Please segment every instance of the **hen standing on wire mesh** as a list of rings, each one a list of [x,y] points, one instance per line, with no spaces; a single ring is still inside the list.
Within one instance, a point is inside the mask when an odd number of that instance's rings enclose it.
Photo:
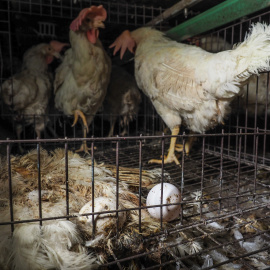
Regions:
[[[132,32],[124,31],[110,47],[115,47],[114,54],[121,49],[121,58],[127,49],[135,53],[135,77],[139,87],[149,97],[158,113],[170,129],[173,136],[178,135],[181,124],[185,125],[193,132],[203,133],[223,122],[230,112],[230,103],[241,91],[241,86],[247,83],[250,76],[260,71],[269,69],[270,47],[270,26],[258,23],[252,27],[250,33],[242,43],[236,46],[231,50],[218,53],[209,53],[198,47],[179,43],[168,38],[162,32],[149,28],[140,28]],[[172,137],[168,153],[163,162],[180,164],[175,155],[175,151],[183,151],[183,145],[176,145],[176,137]],[[185,152],[189,153],[192,143],[191,139],[185,143]],[[151,163],[161,163],[162,160],[152,159]]]
[[[73,126],[77,123],[79,115],[82,120],[83,135],[85,139],[90,125],[97,111],[102,104],[105,97],[110,78],[111,68],[111,61],[98,38],[99,34],[99,28],[104,28],[104,21],[107,15],[106,10],[101,6],[92,6],[82,10],[77,18],[70,24],[70,38],[71,48],[67,50],[62,64],[57,69],[54,83],[55,101],[55,106],[66,115],[74,115],[74,121]],[[81,147],[78,151],[83,151],[87,153],[89,150],[84,140]]]
[[[44,43],[34,46],[25,52],[21,71],[5,81],[2,85],[2,97],[5,104],[9,106],[10,110],[16,114],[14,120],[16,121],[15,126],[17,138],[21,140],[21,135],[24,125],[33,125],[38,138],[41,138],[41,134],[49,120],[46,114],[49,100],[51,93],[53,79],[52,75],[48,70],[48,65],[52,62],[54,57],[59,58],[61,57],[60,52],[67,44],[56,41],[52,41],[48,44]],[[19,150],[23,153],[23,147],[19,144]]]

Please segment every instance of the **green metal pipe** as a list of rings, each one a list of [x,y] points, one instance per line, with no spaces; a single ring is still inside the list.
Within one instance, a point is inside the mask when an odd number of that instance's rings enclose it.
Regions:
[[[228,0],[224,2],[179,25],[166,32],[171,38],[179,41],[184,40],[188,38],[205,32],[212,29],[233,21],[242,17],[248,15],[265,8],[270,7],[270,0]]]

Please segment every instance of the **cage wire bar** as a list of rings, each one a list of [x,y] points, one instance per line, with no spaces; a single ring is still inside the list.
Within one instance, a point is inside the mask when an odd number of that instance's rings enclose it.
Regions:
[[[163,161],[171,136],[164,134],[162,122],[146,99],[143,103],[144,113],[140,112],[137,118],[135,130],[131,130],[130,136],[107,138],[98,136],[97,130],[92,126],[92,133],[94,137],[82,139],[73,127],[71,134],[67,131],[68,119],[64,118],[64,137],[59,139],[46,139],[0,140],[0,146],[4,146],[3,158],[7,160],[5,168],[0,168],[7,170],[9,194],[8,199],[10,215],[10,221],[0,222],[0,226],[10,226],[10,231],[14,232],[15,226],[19,224],[30,224],[37,222],[43,226],[45,221],[68,220],[75,220],[78,216],[70,211],[70,182],[69,151],[84,140],[91,145],[92,213],[82,214],[82,216],[91,216],[92,226],[95,222],[95,216],[106,213],[116,215],[116,238],[120,238],[119,217],[120,212],[138,211],[139,220],[136,228],[142,236],[145,229],[142,225],[142,211],[148,208],[143,201],[148,192],[142,185],[143,172],[159,167],[161,171],[160,183],[167,181],[177,186],[181,193],[181,216],[168,227],[161,218],[159,231],[143,238],[143,242],[147,249],[120,257],[115,254],[117,250],[112,250],[112,257],[100,267],[107,269],[123,269],[132,260],[139,261],[142,269],[161,269],[166,267],[191,269],[192,263],[201,267],[206,261],[208,255],[212,260],[212,264],[204,265],[203,269],[211,269],[224,266],[229,268],[233,264],[241,265],[247,269],[258,269],[253,259],[270,250],[269,207],[270,187],[269,183],[270,171],[269,139],[270,131],[267,124],[268,108],[269,74],[267,74],[266,101],[262,122],[258,113],[258,106],[256,101],[254,116],[250,116],[247,105],[244,113],[239,112],[239,104],[224,126],[205,134],[185,134],[176,136],[184,145],[189,137],[196,137],[197,145],[190,155],[181,154],[181,167],[174,164],[162,164],[158,166],[147,162],[152,158],[162,156]],[[39,218],[18,220],[14,215],[13,178],[12,147],[17,145],[21,142],[27,150],[36,149],[38,158],[36,162],[38,187]],[[59,147],[64,148],[65,168],[65,192],[66,215],[47,217],[42,216],[41,169],[43,165],[40,156],[41,149],[52,151]],[[94,212],[95,196],[95,174],[96,162],[115,167],[116,189],[116,210]],[[58,12],[58,17],[69,18],[74,15],[70,7],[76,6],[78,10],[86,3],[82,1],[75,4],[71,0],[68,6],[56,1],[46,5],[41,1],[18,1],[17,11],[44,16],[51,16]],[[121,167],[138,168],[138,191],[139,204],[136,208],[118,209],[119,194],[119,184],[122,180]],[[243,40],[245,32],[254,21],[270,23],[270,11],[207,34],[212,40],[217,36],[224,46],[225,42],[232,45]],[[108,7],[117,10],[109,12],[110,19],[119,22],[123,19],[118,12],[123,8],[130,15],[130,5],[116,6],[107,2]],[[253,242],[258,238],[263,243],[251,251],[244,249],[244,244]],[[182,249],[195,246],[196,243],[202,243],[203,249],[188,250],[180,254],[175,251],[180,245]],[[242,238],[232,237],[237,230],[242,232]],[[269,259],[262,259],[266,267],[270,267]],[[260,76],[256,83],[256,94],[258,94]],[[96,229],[93,225],[92,238],[96,237]],[[248,102],[249,85],[247,86],[246,105]],[[217,260],[217,253],[223,255],[222,259]],[[167,206],[171,204],[158,204],[162,212],[162,206]],[[138,23],[138,17],[133,23]],[[96,120],[93,125],[97,126]],[[166,177],[167,172],[170,177]]]

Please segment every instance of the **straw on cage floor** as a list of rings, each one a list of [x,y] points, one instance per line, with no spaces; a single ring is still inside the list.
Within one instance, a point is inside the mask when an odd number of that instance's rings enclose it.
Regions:
[[[130,267],[152,269],[165,266],[175,270],[175,266],[185,269],[207,269],[212,267],[224,269],[262,269],[270,265],[269,260],[269,196],[268,171],[261,169],[255,174],[255,168],[243,163],[239,164],[235,161],[224,158],[222,162],[222,169],[220,158],[205,152],[202,159],[201,149],[192,153],[189,157],[185,157],[182,167],[171,164],[165,165],[162,173],[161,165],[148,164],[148,160],[160,154],[160,145],[144,145],[143,150],[136,146],[123,147],[94,152],[96,163],[94,169],[95,175],[109,171],[110,182],[115,186],[117,178],[120,185],[119,196],[123,196],[123,184],[129,186],[132,204],[127,207],[125,211],[127,215],[135,215],[137,221],[127,230],[119,231],[118,237],[113,232],[106,240],[98,235],[93,239],[87,235],[87,230],[80,228],[84,236],[84,240],[77,240],[77,245],[95,254],[98,259],[84,257],[82,261],[98,261],[102,263],[104,268],[116,267],[124,269]],[[146,213],[144,201],[150,188],[161,180],[169,182],[177,186],[182,193],[182,214],[179,219],[167,224],[151,219],[140,227],[137,209],[141,208],[144,218]],[[16,178],[28,192],[28,204],[37,203],[37,181],[31,189],[23,184],[32,175],[36,179],[38,175],[37,150],[33,150],[32,155],[27,155],[31,162],[26,162],[24,157],[12,157],[12,173],[20,177]],[[80,162],[75,166],[68,166],[68,171],[70,194],[70,214],[71,221],[75,219],[73,209],[78,209],[90,198],[91,188],[86,188],[81,180],[78,190],[86,195],[87,200],[81,198],[80,202],[72,195],[74,188],[74,177],[78,172],[76,168],[78,164],[86,166],[87,172],[84,177],[91,178],[92,159],[83,158],[69,152],[68,158],[79,157]],[[59,212],[53,210],[58,204],[62,216],[61,220],[65,218],[66,168],[64,149],[58,153],[59,160],[52,155],[52,159],[62,166],[60,179],[62,186],[59,190],[63,200],[59,203],[56,195],[57,191],[42,192],[42,204],[44,208],[49,202],[54,215],[59,216]],[[45,167],[43,163],[41,167],[41,183],[48,185],[44,178],[51,163],[47,162]],[[35,205],[35,217],[30,215],[25,219],[39,221],[38,204]],[[138,184],[142,178],[142,189],[140,195]],[[8,198],[0,204],[7,208]],[[41,162],[43,162],[45,153],[41,152]],[[52,220],[50,224],[57,223],[59,227],[59,221]],[[7,170],[1,176],[9,174]],[[49,221],[43,221],[43,227]],[[5,192],[8,192],[7,181]],[[14,202],[19,199],[15,195]],[[142,203],[138,203],[141,195]],[[24,169],[19,169],[22,163]],[[43,215],[46,219],[49,213]],[[5,226],[9,231],[11,226]],[[94,210],[103,212],[104,209]],[[104,250],[108,252],[105,257]],[[91,186],[91,180],[87,185]],[[28,224],[38,224],[32,222]]]

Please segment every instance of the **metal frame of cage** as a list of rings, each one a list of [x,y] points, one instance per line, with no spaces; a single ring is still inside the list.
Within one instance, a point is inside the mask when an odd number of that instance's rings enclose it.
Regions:
[[[219,128],[206,134],[185,134],[176,136],[184,145],[188,137],[195,137],[201,141],[201,147],[189,156],[182,152],[181,159],[181,168],[173,164],[165,165],[163,161],[160,166],[162,171],[161,182],[164,182],[164,170],[168,170],[172,178],[172,182],[177,184],[182,195],[181,207],[180,226],[169,230],[162,230],[164,221],[160,220],[161,231],[145,239],[145,242],[156,241],[155,249],[123,258],[113,260],[103,265],[103,267],[117,266],[121,270],[121,264],[133,259],[140,259],[159,250],[167,254],[167,259],[144,269],[155,269],[165,266],[173,265],[185,269],[190,269],[188,265],[189,260],[215,250],[222,249],[231,254],[231,258],[202,269],[210,269],[226,265],[234,261],[239,262],[249,269],[255,269],[246,258],[264,251],[269,251],[270,247],[266,246],[251,252],[243,252],[231,246],[235,244],[260,236],[270,241],[270,228],[263,230],[255,226],[255,222],[262,221],[269,224],[270,216],[265,216],[255,220],[242,220],[242,216],[269,207],[269,202],[262,203],[260,199],[270,195],[269,184],[260,178],[260,170],[270,171],[270,159],[267,152],[267,143],[270,139],[270,131],[267,125],[267,102],[263,127],[257,127],[257,113],[255,109],[254,125],[248,126],[247,114],[244,115],[244,120],[238,113],[230,118],[227,125],[221,129]],[[140,132],[137,122],[135,136],[117,137],[109,138],[105,137],[77,138],[75,128],[73,138],[47,139],[0,140],[0,144],[7,148],[4,154],[7,158],[7,165],[9,185],[10,222],[0,222],[0,227],[9,224],[13,233],[15,225],[20,223],[39,222],[41,226],[43,221],[49,220],[77,218],[69,212],[68,159],[68,150],[85,139],[91,145],[92,168],[94,165],[94,159],[103,162],[108,162],[116,165],[116,178],[118,183],[119,166],[134,166],[139,168],[139,197],[142,197],[141,178],[142,169],[153,168],[147,162],[151,157],[155,157],[161,154],[164,162],[165,146],[168,145],[171,135],[156,135],[155,131],[162,131],[162,122],[151,107],[150,113],[143,114],[143,130],[146,134],[137,136]],[[38,174],[39,195],[38,199],[39,213],[39,219],[15,220],[13,213],[12,177],[11,148],[19,142],[37,150],[38,156],[37,164]],[[60,146],[65,148],[66,173],[66,204],[67,210],[66,215],[59,217],[43,218],[42,213],[40,162],[40,152],[42,147],[52,149]],[[183,241],[187,244],[195,240],[208,239],[213,245],[202,250],[185,256],[176,256],[171,250],[176,244],[167,244],[164,240],[169,235],[190,230],[196,231],[196,237]],[[250,226],[255,230],[251,235],[247,235],[240,239],[223,242],[217,237],[220,232],[215,231],[209,232],[206,225],[229,218],[236,222],[241,220],[237,225],[241,227]],[[234,33],[239,32],[239,36],[237,42],[243,39],[243,24],[249,25],[254,21],[262,21],[264,17],[270,22],[270,11],[255,17],[229,26],[210,34],[222,36],[226,40],[227,34],[230,30],[233,44]],[[183,213],[190,203],[198,203],[200,212],[193,215],[184,215]],[[215,205],[216,216],[207,217],[202,208],[207,204]],[[199,189],[203,196],[195,199],[190,197],[189,192]],[[230,195],[226,193],[231,186],[227,184],[229,180],[235,181]],[[236,227],[236,223],[226,227],[227,231]],[[252,150],[248,150],[246,145],[252,141]],[[118,212],[126,210],[103,211],[99,213]],[[250,189],[244,192],[240,190],[244,185]],[[252,201],[252,205],[245,207],[245,201]],[[143,104],[145,109],[150,109],[146,100]],[[148,208],[140,203],[138,210]],[[269,74],[266,92],[269,87]],[[191,219],[197,216],[197,222]],[[141,231],[140,222],[137,229]],[[215,182],[211,182],[213,178],[217,178]],[[157,206],[164,206],[167,204],[161,204]],[[99,150],[94,150],[97,145]],[[92,216],[97,213],[90,213]],[[134,154],[130,154],[133,150]]]

